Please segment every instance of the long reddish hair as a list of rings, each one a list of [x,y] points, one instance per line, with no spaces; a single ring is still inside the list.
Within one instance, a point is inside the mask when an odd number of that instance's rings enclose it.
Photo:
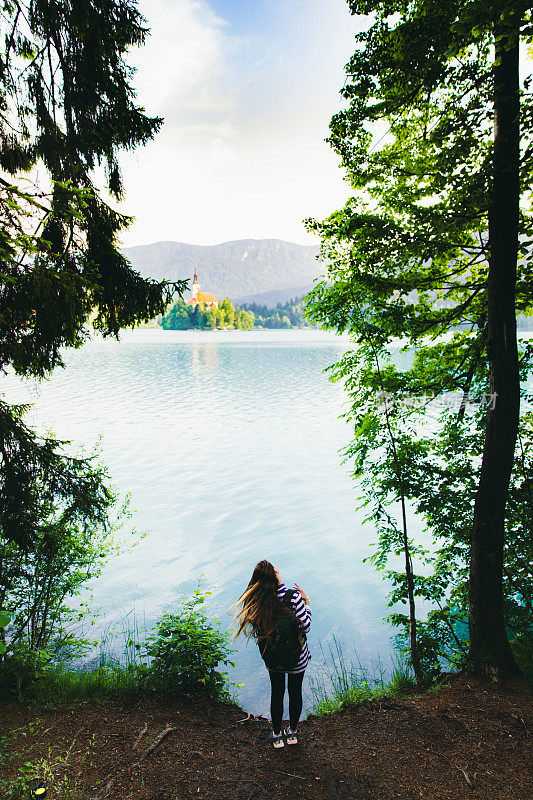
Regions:
[[[243,633],[246,638],[254,637],[259,640],[269,640],[271,634],[281,613],[293,614],[291,610],[281,602],[277,595],[278,579],[273,565],[267,560],[262,560],[255,567],[247,587],[237,602],[230,607],[229,612],[238,609],[236,616],[237,629],[234,635],[234,640]]]

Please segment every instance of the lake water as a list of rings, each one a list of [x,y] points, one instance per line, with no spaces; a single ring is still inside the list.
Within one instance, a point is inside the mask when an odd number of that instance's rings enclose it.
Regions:
[[[108,631],[132,609],[140,626],[151,625],[163,611],[176,609],[178,591],[192,592],[200,578],[212,591],[210,611],[228,629],[232,621],[225,611],[246,587],[256,561],[266,557],[277,565],[288,586],[297,581],[310,596],[313,618],[309,642],[313,658],[307,675],[319,672],[334,636],[341,642],[348,661],[357,658],[365,665],[380,657],[388,668],[392,658],[391,629],[384,624],[386,587],[371,565],[361,563],[376,535],[370,526],[362,526],[354,483],[338,452],[350,442],[352,429],[339,415],[347,408],[343,385],[331,383],[323,371],[350,346],[347,340],[316,330],[207,332],[142,330],[124,333],[121,340],[94,340],[65,356],[66,367],[38,386],[9,377],[3,379],[3,391],[8,402],[34,402],[28,421],[90,451],[98,439],[114,485],[124,494],[130,491],[135,514],[131,524],[146,535],[133,550],[114,559],[92,587],[92,607],[101,609],[95,629]],[[249,712],[268,714],[268,678],[255,644],[239,643],[230,679],[244,685],[237,698]],[[306,678],[304,708],[310,706],[311,696]]]

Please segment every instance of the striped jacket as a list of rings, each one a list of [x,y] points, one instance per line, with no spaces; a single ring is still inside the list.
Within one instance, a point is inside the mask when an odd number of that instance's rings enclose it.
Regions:
[[[303,631],[307,634],[311,625],[311,608],[305,604],[299,591],[295,591],[291,599],[291,605],[294,612]],[[289,674],[300,673],[305,670],[311,657],[307,642],[305,641],[298,663],[293,669],[287,671]],[[288,589],[282,582],[277,590],[278,597],[281,601]]]

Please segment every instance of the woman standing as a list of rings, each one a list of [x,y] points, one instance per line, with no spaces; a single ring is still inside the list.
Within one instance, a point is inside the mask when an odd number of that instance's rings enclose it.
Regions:
[[[309,631],[311,623],[311,612],[308,595],[295,583],[296,590],[288,590],[280,578],[278,570],[268,560],[262,560],[256,565],[247,588],[230,610],[240,606],[236,619],[238,626],[235,638],[242,633],[248,638],[255,637],[268,670],[271,684],[271,705],[272,731],[270,735],[273,746],[278,749],[284,746],[284,733],[288,745],[298,744],[297,728],[302,709],[302,684],[305,670],[311,657],[305,635]],[[294,628],[300,633],[288,666],[273,665],[273,654],[279,646],[279,631],[291,631],[291,620],[295,621]],[[289,701],[289,726],[282,732],[283,705],[286,679],[287,674]]]

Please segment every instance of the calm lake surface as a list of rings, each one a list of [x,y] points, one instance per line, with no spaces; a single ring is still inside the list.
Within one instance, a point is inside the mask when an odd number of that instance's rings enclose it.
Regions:
[[[288,586],[297,581],[309,595],[314,618],[308,643],[313,657],[307,675],[322,671],[333,637],[340,641],[348,661],[358,659],[366,666],[380,657],[388,670],[392,659],[391,629],[384,624],[386,587],[371,565],[361,563],[376,535],[370,526],[362,526],[363,511],[356,512],[357,490],[339,451],[351,441],[351,426],[338,416],[348,407],[343,387],[330,382],[323,369],[338,360],[350,342],[321,331],[296,330],[282,331],[177,332],[146,329],[124,333],[120,342],[95,340],[65,355],[66,367],[38,386],[7,376],[1,388],[9,402],[34,402],[28,421],[90,451],[100,438],[101,457],[120,493],[131,492],[134,517],[120,533],[127,541],[132,526],[146,535],[134,549],[112,560],[92,587],[92,608],[102,610],[88,633],[116,630],[116,647],[121,648],[124,628],[135,618],[140,629],[151,625],[162,612],[177,609],[178,590],[188,593],[196,589],[199,577],[212,591],[210,613],[231,629],[227,609],[246,587],[254,564],[264,557],[274,562]],[[245,686],[238,692],[238,701],[250,712],[268,714],[268,678],[255,644],[239,643],[230,679]],[[311,695],[306,677],[304,707],[310,707]]]

